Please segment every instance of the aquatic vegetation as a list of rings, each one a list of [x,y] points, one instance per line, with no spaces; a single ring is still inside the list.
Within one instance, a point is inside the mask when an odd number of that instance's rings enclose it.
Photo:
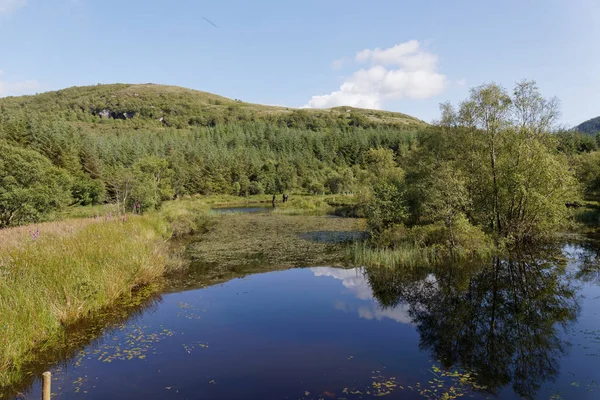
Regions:
[[[458,370],[446,371],[434,364],[428,372],[433,377],[425,383],[418,382],[400,382],[396,377],[388,376],[381,371],[372,371],[371,384],[364,386],[353,386],[345,387],[337,391],[328,391],[312,396],[310,391],[305,391],[303,396],[299,400],[307,400],[332,398],[339,399],[353,399],[386,397],[396,392],[401,391],[411,392],[418,395],[423,398],[434,400],[453,400],[467,395],[476,391],[486,391],[485,387],[477,384],[474,375],[468,372]]]
[[[212,265],[215,274],[229,267],[238,267],[242,265],[259,264],[264,267],[271,264],[276,264],[280,267],[315,265],[330,263],[339,265],[343,260],[345,252],[345,240],[339,241],[340,236],[352,240],[353,236],[347,236],[351,232],[360,233],[364,231],[364,221],[359,219],[345,219],[314,216],[297,217],[270,213],[259,215],[242,214],[238,215],[222,215],[217,217],[218,221],[208,233],[202,236],[201,240],[189,246],[188,253],[196,263]],[[318,240],[314,237],[315,232],[320,232]]]
[[[393,249],[374,247],[365,242],[357,242],[347,248],[347,257],[356,265],[389,267],[390,268],[424,266],[431,266],[441,261],[441,256],[435,247],[424,247],[405,245]]]

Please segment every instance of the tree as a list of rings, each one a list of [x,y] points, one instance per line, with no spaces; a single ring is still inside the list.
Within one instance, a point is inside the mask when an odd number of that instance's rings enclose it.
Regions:
[[[104,200],[106,192],[103,181],[91,179],[88,175],[81,173],[74,177],[71,189],[72,196],[75,203],[79,205],[94,205],[99,204]]]
[[[493,219],[490,222],[494,230],[499,232],[502,230],[500,213],[499,208],[499,195],[497,163],[498,137],[501,133],[508,123],[508,116],[510,111],[511,99],[503,88],[493,83],[471,89],[470,98],[461,105],[461,118],[459,124],[463,124],[472,131],[477,131],[483,136],[487,146],[487,151],[489,159],[492,179],[491,185],[493,202],[492,207],[492,215]]]
[[[396,163],[394,159],[394,154],[391,149],[383,148],[371,148],[366,152],[364,161],[367,169],[372,172],[373,176],[381,176],[396,167]]]
[[[517,241],[531,240],[557,229],[567,216],[565,203],[577,195],[575,181],[565,159],[556,153],[550,130],[558,114],[558,102],[554,99],[546,100],[540,95],[535,82],[524,81],[516,84],[512,99],[502,87],[493,84],[485,85],[472,89],[470,98],[462,103],[457,114],[447,105],[442,106],[443,118],[437,130],[441,137],[435,144],[434,150],[440,159],[454,161],[454,168],[465,176],[465,184],[471,206],[467,214],[473,224],[487,227],[488,232],[500,237],[509,237]]]
[[[70,193],[71,181],[66,171],[53,166],[49,160],[37,152],[10,145],[5,142],[0,141],[0,227],[15,225],[39,221],[50,213],[59,209],[69,203],[71,199]]]
[[[456,230],[458,221],[464,218],[465,213],[470,205],[470,201],[463,177],[460,170],[457,170],[452,162],[445,162],[438,165],[425,183],[430,189],[431,194],[428,198],[424,200],[424,209],[427,216],[434,222],[441,221],[444,225],[448,233],[448,237],[450,252],[456,247]]]
[[[366,209],[368,228],[374,239],[376,240],[388,229],[404,223],[408,215],[408,211],[405,199],[405,190],[402,181],[397,179],[385,179],[377,182],[373,188],[372,199]]]
[[[467,232],[478,236],[482,229],[498,242],[507,240],[517,242],[534,241],[559,229],[569,216],[566,204],[575,201],[578,195],[576,181],[565,157],[557,152],[556,141],[550,131],[558,113],[556,99],[546,100],[540,95],[534,82],[517,83],[512,98],[503,88],[494,84],[484,85],[471,90],[469,99],[461,103],[457,111],[449,103],[441,104],[441,119],[434,126],[423,131],[419,137],[419,146],[406,161],[406,173],[403,203],[385,202],[373,195],[372,208],[379,211],[371,213],[371,226],[380,227],[383,220],[392,220],[389,213],[400,204],[407,206],[397,210],[399,220],[410,226],[443,223],[451,249],[456,244],[457,234]],[[390,150],[370,151],[365,154],[367,168],[381,181],[392,164]],[[374,230],[375,234],[385,231],[378,228]]]
[[[159,205],[162,201],[172,199],[174,194],[171,184],[172,171],[169,167],[169,162],[165,159],[160,158],[153,156],[149,156],[141,159],[136,162],[133,168],[136,175],[136,188],[134,201],[146,203],[146,208],[153,208]]]
[[[131,169],[120,166],[106,166],[104,179],[107,184],[107,189],[112,199],[116,204],[121,213],[127,213],[127,208],[131,199],[132,192],[136,183],[136,177]]]

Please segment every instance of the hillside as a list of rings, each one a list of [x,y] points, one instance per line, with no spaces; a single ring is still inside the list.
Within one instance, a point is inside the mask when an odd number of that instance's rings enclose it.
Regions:
[[[585,133],[592,134],[600,133],[600,115],[599,117],[593,118],[584,122],[581,124],[575,127],[574,130]]]
[[[373,126],[377,125],[411,127],[417,128],[426,124],[419,119],[400,113],[344,107],[323,110],[311,109],[298,109],[254,104],[228,98],[209,93],[180,87],[151,84],[111,84],[70,88],[31,96],[0,98],[0,112],[5,114],[23,111],[60,119],[75,123],[107,124],[112,120],[129,121],[129,125],[137,127],[145,126],[186,128],[192,126],[213,126],[225,123],[262,120],[277,121],[290,127],[298,125],[301,120],[310,126],[330,125],[341,120],[349,120],[350,125],[360,126],[367,125]]]
[[[341,107],[326,110],[296,109],[258,105],[230,99],[209,93],[170,86],[114,84],[72,88],[35,95],[0,99],[0,227],[16,225],[49,219],[69,206],[114,203],[123,211],[153,209],[165,200],[185,195],[208,194],[248,195],[294,193],[339,193],[359,191],[369,181],[374,165],[392,165],[415,146],[416,136],[425,123],[415,118],[399,113]]]

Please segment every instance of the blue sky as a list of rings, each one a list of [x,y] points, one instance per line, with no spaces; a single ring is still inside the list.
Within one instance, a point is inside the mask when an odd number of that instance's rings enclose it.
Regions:
[[[75,85],[122,82],[133,83],[150,82],[185,86],[251,102],[299,107],[306,106],[359,105],[404,112],[430,122],[438,116],[438,104],[444,101],[459,102],[467,97],[469,87],[492,81],[509,88],[522,79],[536,80],[545,97],[558,96],[562,105],[562,123],[571,127],[600,113],[600,0],[508,0],[498,1],[472,0],[356,1],[320,0],[288,1],[256,0],[170,1],[144,0],[0,0],[0,96],[47,91]],[[215,27],[202,18],[207,18],[219,27]]]

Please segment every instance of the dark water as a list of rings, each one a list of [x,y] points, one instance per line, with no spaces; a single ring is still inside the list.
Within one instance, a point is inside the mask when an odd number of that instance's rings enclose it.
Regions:
[[[378,269],[342,269],[319,267],[253,274],[214,286],[165,294],[131,319],[119,322],[96,341],[82,347],[76,355],[55,366],[53,388],[57,399],[172,399],[358,399],[385,395],[389,398],[441,398],[445,392],[477,398],[600,399],[600,269],[596,249],[587,245],[574,244],[538,253],[493,260],[485,265],[457,266],[397,271]],[[40,387],[37,381],[25,392],[25,398],[40,398]]]
[[[227,207],[215,207],[211,209],[212,212],[217,213],[225,214],[240,213],[254,213],[269,212],[274,210],[274,207],[271,205],[258,204],[258,205],[249,206]]]

